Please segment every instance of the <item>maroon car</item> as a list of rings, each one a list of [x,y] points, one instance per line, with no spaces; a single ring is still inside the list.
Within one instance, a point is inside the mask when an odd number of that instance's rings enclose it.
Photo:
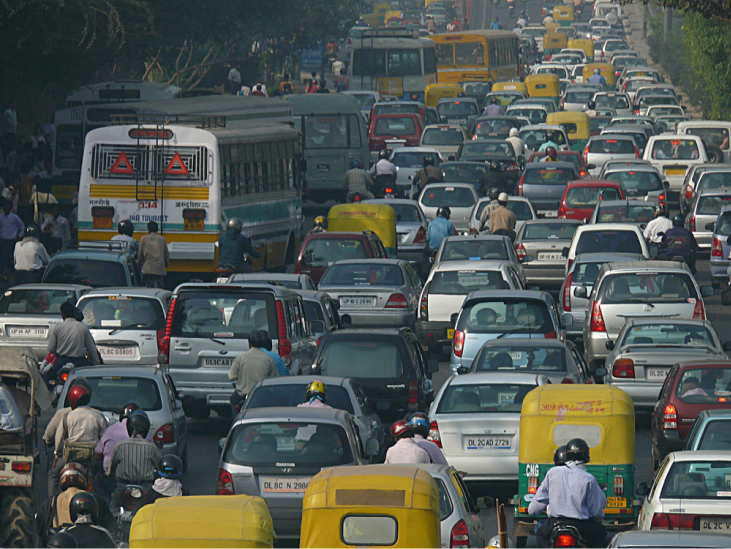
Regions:
[[[701,411],[719,409],[731,409],[731,361],[698,361],[675,364],[668,374],[654,408],[651,422],[652,434],[652,462],[654,470],[668,453],[682,450],[691,427],[696,418]]]
[[[416,114],[404,113],[396,114],[388,114],[376,115],[370,125],[368,135],[370,152],[376,152],[403,147],[417,147],[423,130],[423,119]]]

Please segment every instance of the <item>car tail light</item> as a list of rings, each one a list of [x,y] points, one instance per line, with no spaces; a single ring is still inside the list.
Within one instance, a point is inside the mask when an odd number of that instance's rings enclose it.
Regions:
[[[564,293],[563,291],[562,307],[565,312],[571,312],[571,289],[573,276],[573,272],[570,272],[565,282]]]
[[[398,293],[394,293],[389,297],[385,306],[386,309],[399,309],[408,308],[408,302],[406,298],[403,294]]]
[[[420,318],[425,319],[423,320],[428,320],[428,296],[427,289],[422,296],[420,302]]]
[[[561,384],[574,384],[574,380],[569,377],[565,377],[561,382]]]
[[[689,224],[689,229],[694,232],[696,231],[696,216],[694,215],[690,217]]]
[[[433,442],[440,448],[443,448],[442,444],[438,426],[437,421],[432,421],[430,424],[430,428],[428,438]]]
[[[218,476],[216,491],[216,495],[235,495],[232,476],[229,472],[219,467]]]
[[[415,236],[413,243],[415,244],[422,243],[426,241],[426,231],[423,226],[420,226]]]
[[[693,189],[690,185],[686,185],[685,192],[685,198],[687,201],[691,201],[693,197]]]
[[[700,299],[698,299],[695,305],[693,315],[693,319],[706,320],[706,315],[703,301]]]
[[[175,441],[173,424],[165,424],[159,428],[156,432],[154,436],[154,441],[159,441],[163,443],[172,443]]]
[[[519,165],[518,167],[517,163],[512,163],[508,165],[507,165],[505,169],[505,171],[515,171],[519,170]]]
[[[527,256],[527,252],[523,244],[522,243],[518,243],[515,248],[516,249],[516,253],[519,259],[519,260],[523,260]]]
[[[539,477],[537,476],[531,476],[528,480],[528,493],[530,494],[534,494],[536,493],[540,483],[539,482]]]
[[[667,515],[664,513],[655,513],[652,518],[651,525],[651,529],[669,529],[670,527],[669,521]]]
[[[635,109],[635,114],[638,115],[640,114],[640,109],[638,108]]]
[[[549,331],[551,332],[547,332],[544,336],[544,338],[550,339],[554,339],[557,338],[556,332],[554,331]]]
[[[677,411],[676,407],[672,404],[667,404],[664,409],[663,418],[662,429],[666,430],[677,429],[678,427]]]
[[[11,465],[12,471],[16,473],[30,473],[32,469],[32,462],[28,461],[13,461]]]
[[[599,303],[594,302],[591,315],[590,331],[595,332],[606,332],[606,329],[603,317]]]
[[[61,381],[65,384],[66,381],[67,383],[69,372],[65,372],[61,374]]]
[[[557,218],[562,219],[566,219],[566,208],[564,203],[562,202],[559,206],[559,208],[557,212]]]
[[[694,530],[695,516],[696,515],[671,513],[654,513],[651,524],[651,529],[684,530]]]
[[[456,330],[454,336],[453,350],[456,357],[462,357],[463,352],[464,348],[465,338],[465,332],[458,330]]]
[[[278,330],[278,338],[280,341],[287,338],[287,326],[284,309],[283,303],[280,301],[276,301],[277,318]],[[280,345],[280,357],[281,355],[281,343]]]
[[[555,539],[554,546],[557,547],[577,547],[577,542],[575,538],[571,535],[565,534],[561,534]]]
[[[635,375],[634,362],[630,359],[617,359],[613,365],[612,370],[612,375],[617,378],[634,379]]]
[[[466,522],[461,518],[452,528],[450,538],[450,548],[470,548],[469,531]]]
[[[573,259],[569,258],[567,260],[567,269],[570,269],[573,263]]]
[[[584,150],[583,153],[584,163],[588,165],[589,161],[588,163],[589,146],[587,145]]]
[[[517,192],[517,196],[523,196],[524,176],[521,176],[519,180],[518,179]]]
[[[720,239],[714,236],[712,242],[711,257],[723,257],[723,248]]]
[[[614,478],[614,496],[624,496],[624,478],[617,474]]]
[[[168,310],[165,328],[157,332],[158,338],[158,355],[157,359],[159,364],[168,364],[169,360],[170,343],[172,327],[173,315],[177,298],[172,298]]]
[[[409,409],[413,411],[418,407],[418,382],[415,380],[410,382],[409,387],[409,397],[408,395],[409,403]]]
[[[635,145],[634,150],[635,154],[635,158],[639,159],[641,156],[639,151],[637,147]]]

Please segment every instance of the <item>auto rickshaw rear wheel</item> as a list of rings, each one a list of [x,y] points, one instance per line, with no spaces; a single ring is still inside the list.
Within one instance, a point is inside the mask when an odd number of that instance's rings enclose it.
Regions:
[[[33,498],[29,495],[28,491],[21,488],[16,489],[8,488],[0,491],[0,547],[38,547],[34,526],[34,507]]]

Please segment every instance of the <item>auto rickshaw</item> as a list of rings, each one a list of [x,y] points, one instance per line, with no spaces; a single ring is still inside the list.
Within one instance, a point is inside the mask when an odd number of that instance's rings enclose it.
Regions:
[[[396,257],[397,253],[396,219],[394,210],[389,206],[382,204],[341,204],[331,207],[328,213],[328,230],[336,232],[361,232],[365,230],[373,231],[381,240],[389,257]]]
[[[585,112],[567,111],[560,111],[562,112],[549,113],[547,117],[546,124],[561,126],[566,132],[570,145],[571,150],[583,151],[590,136],[590,118]]]
[[[516,101],[520,99],[524,99],[528,97],[527,86],[525,91],[518,90],[514,91],[492,91],[486,95],[484,105],[485,107],[490,104],[493,98],[497,99],[499,104],[505,108],[511,105]],[[520,82],[515,84],[521,84]]]
[[[529,97],[550,97],[557,103],[560,96],[560,79],[558,75],[549,73],[539,73],[541,74],[530,75],[525,78],[525,82],[528,88]]]
[[[575,18],[574,9],[574,5],[556,5],[553,10],[552,17],[560,26],[564,27],[568,27],[573,23]]]
[[[458,97],[458,93],[464,93],[462,86],[457,83],[436,83],[427,85],[425,89],[425,102],[427,106],[436,108],[441,98],[449,98]]]
[[[607,63],[596,62],[584,65],[583,72],[583,81],[587,83],[593,74],[595,69],[599,69],[601,74],[606,80],[605,90],[610,91],[615,90],[615,70],[613,64]]]
[[[546,27],[547,33],[554,33],[560,26],[560,24],[555,22],[551,22],[544,24],[545,29]]]
[[[492,87],[492,92],[507,91],[519,91],[524,93],[527,98],[528,94],[528,88],[524,82],[516,81],[509,81],[505,82],[495,82]]]
[[[563,49],[567,47],[568,37],[565,33],[559,32],[547,32],[544,36],[543,46],[544,48],[544,54],[547,56],[557,54]]]
[[[312,478],[304,494],[300,544],[301,548],[321,547],[344,548],[361,546],[418,547],[439,548],[441,543],[440,537],[439,490],[433,478],[424,470],[403,465],[368,465],[357,467],[339,467],[327,468]]]
[[[633,505],[634,493],[635,432],[634,404],[630,396],[618,387],[603,385],[544,385],[529,392],[523,400],[520,421],[519,454],[519,492],[515,499],[515,515],[513,535],[518,547],[525,547],[528,534],[532,534],[535,524],[546,516],[529,516],[528,507],[546,474],[554,465],[553,458],[555,450],[574,438],[583,438],[590,446],[590,460],[585,469],[594,476],[607,497],[604,523],[608,530],[632,529],[636,521],[639,509]]]
[[[577,39],[569,39],[567,43],[567,48],[574,49],[579,49],[583,50],[586,54],[590,62],[593,62],[594,58],[594,42],[589,39]]]
[[[265,501],[260,497],[240,495],[238,496],[191,496],[163,498],[141,508],[134,517],[130,530],[129,548],[203,547],[272,548],[274,539],[274,531],[271,516]]]

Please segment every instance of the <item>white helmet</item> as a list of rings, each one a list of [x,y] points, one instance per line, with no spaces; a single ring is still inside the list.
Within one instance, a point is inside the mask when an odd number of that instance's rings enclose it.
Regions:
[[[509,197],[507,193],[503,192],[498,196],[498,202],[502,202],[507,203],[509,199]]]
[[[519,132],[517,128],[511,128],[509,132],[509,137],[517,137],[519,136]]]
[[[594,74],[599,75],[601,72],[599,68],[595,68],[594,70]]]

